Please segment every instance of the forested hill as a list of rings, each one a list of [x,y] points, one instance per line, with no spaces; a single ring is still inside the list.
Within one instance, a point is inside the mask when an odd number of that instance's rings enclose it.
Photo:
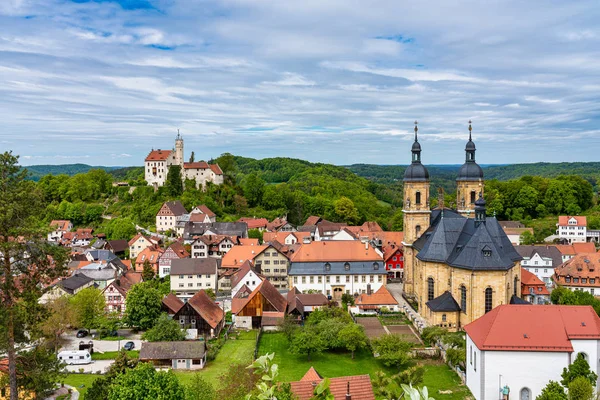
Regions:
[[[116,170],[119,167],[92,166],[85,164],[62,164],[60,165],[35,165],[23,167],[29,171],[29,179],[36,181],[38,181],[44,176],[49,174],[56,175],[65,174],[71,176],[81,173],[85,173],[93,169],[101,169],[107,171]]]

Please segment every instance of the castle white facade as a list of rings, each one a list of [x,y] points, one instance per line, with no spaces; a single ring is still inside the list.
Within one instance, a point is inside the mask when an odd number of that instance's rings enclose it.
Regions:
[[[164,185],[166,181],[169,169],[172,165],[179,165],[181,169],[182,180],[190,179],[196,181],[196,187],[205,188],[207,181],[219,185],[223,183],[223,173],[218,164],[209,164],[203,161],[199,162],[184,162],[184,142],[179,132],[175,141],[175,149],[171,150],[152,150],[145,160],[145,179],[149,185],[156,189]]]

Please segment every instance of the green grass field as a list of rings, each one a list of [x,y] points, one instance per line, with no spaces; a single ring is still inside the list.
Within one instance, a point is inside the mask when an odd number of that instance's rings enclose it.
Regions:
[[[102,375],[90,374],[69,374],[64,381],[65,384],[75,387],[79,392],[81,394],[80,399],[83,399],[85,394],[87,390],[97,378]],[[84,384],[84,387],[79,387]]]
[[[105,353],[94,352],[92,355],[92,360],[112,360],[116,358],[119,353],[119,352],[115,351],[113,352],[103,352]],[[131,351],[127,351],[128,355],[132,357],[133,358],[139,358],[139,350],[133,350]]]
[[[461,400],[469,398],[473,398],[466,385],[462,385],[460,379],[457,374],[453,371],[445,364],[432,361],[423,361],[425,369],[422,386],[427,386],[429,393],[429,395],[437,400]],[[452,391],[452,393],[439,393],[439,391]]]

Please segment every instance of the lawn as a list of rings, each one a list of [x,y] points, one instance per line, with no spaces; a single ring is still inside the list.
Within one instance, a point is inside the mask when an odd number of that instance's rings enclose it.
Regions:
[[[111,360],[116,359],[116,358],[119,353],[118,351],[114,351],[112,352],[102,352],[104,353],[94,352],[92,355],[92,360]],[[130,350],[132,351],[127,351],[128,355],[132,357],[133,358],[139,358],[139,350]]]
[[[214,385],[218,387],[219,377],[226,372],[231,365],[237,364],[250,365],[253,359],[257,331],[245,332],[241,331],[237,339],[231,339],[227,340],[217,355],[216,359],[208,362],[206,367],[200,371],[189,372],[175,371],[176,374],[182,383],[186,384],[190,382],[195,373],[199,373],[206,379]]]
[[[97,378],[102,375],[90,374],[68,374],[64,381],[65,384],[75,387],[79,392],[81,394],[80,399],[84,399],[84,395],[87,390]],[[79,387],[84,384],[83,388]]]
[[[427,386],[429,391],[429,395],[437,400],[461,400],[473,397],[466,385],[461,385],[461,381],[457,374],[453,371],[445,364],[427,360],[422,362],[425,368],[425,372],[422,385]],[[442,391],[452,391],[452,394],[447,394],[439,393],[440,389]]]

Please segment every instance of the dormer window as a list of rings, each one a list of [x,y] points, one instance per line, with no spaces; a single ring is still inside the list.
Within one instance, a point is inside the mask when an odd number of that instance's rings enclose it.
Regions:
[[[347,271],[351,270],[350,269],[350,265],[347,261],[344,265],[344,269]]]
[[[483,256],[486,257],[491,257],[492,255],[492,251],[489,247],[485,246],[482,250]]]
[[[380,269],[379,268],[379,266],[378,262],[375,262],[371,265],[373,265],[373,269],[376,270]]]
[[[330,271],[331,269],[331,264],[329,263],[325,263],[325,271]]]

